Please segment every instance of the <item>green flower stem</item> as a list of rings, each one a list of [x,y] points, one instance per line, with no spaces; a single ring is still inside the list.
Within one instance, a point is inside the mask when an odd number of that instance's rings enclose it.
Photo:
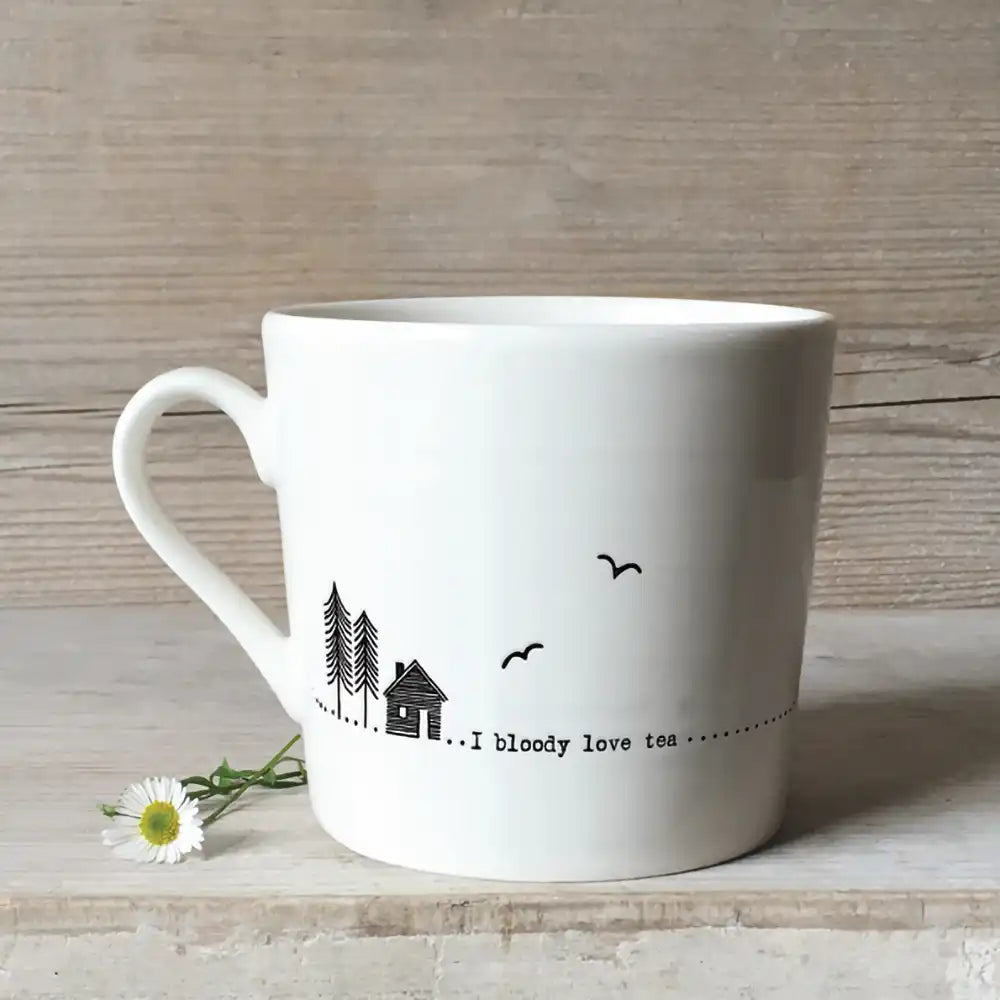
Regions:
[[[188,798],[194,801],[223,796],[225,800],[203,820],[203,825],[207,826],[214,822],[241,796],[250,788],[256,786],[271,789],[281,789],[305,786],[308,782],[305,761],[299,757],[287,755],[287,751],[302,737],[297,734],[261,768],[256,770],[238,770],[231,767],[226,759],[208,776],[195,775],[182,779],[181,783]],[[97,807],[106,817],[113,818],[118,815],[117,806],[113,804],[101,804]],[[291,769],[279,772],[277,768],[284,764],[292,765]]]
[[[207,827],[219,819],[222,814],[228,809],[253,785],[260,783],[261,778],[279,764],[286,753],[301,737],[298,733],[273,757],[259,770],[248,775],[243,785],[234,791],[211,813],[203,821],[203,827]]]

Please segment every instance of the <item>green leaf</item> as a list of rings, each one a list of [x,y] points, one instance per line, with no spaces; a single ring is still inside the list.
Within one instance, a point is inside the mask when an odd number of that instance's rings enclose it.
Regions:
[[[228,810],[249,788],[257,786],[272,789],[300,787],[307,784],[306,764],[303,758],[288,755],[288,751],[301,739],[301,735],[296,735],[285,744],[278,753],[258,769],[237,769],[232,767],[226,757],[207,777],[203,775],[192,775],[180,781],[188,798],[197,801],[217,797],[223,800],[203,821],[204,826],[210,825]],[[115,805],[101,804],[97,808],[106,816],[112,818],[119,814]],[[279,773],[277,769],[282,764],[292,765],[289,770]]]

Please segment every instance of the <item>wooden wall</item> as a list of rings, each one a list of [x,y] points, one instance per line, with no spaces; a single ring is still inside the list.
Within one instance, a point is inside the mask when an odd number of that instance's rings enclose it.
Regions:
[[[190,595],[146,549],[119,508],[108,465],[113,420],[131,391],[159,370],[183,363],[217,365],[262,386],[258,324],[267,306],[306,299],[468,292],[590,292],[751,298],[817,306],[837,313],[842,331],[815,595],[821,605],[991,605],[1000,599],[1000,7],[994,0],[34,0],[6,4],[0,30],[0,604],[188,601]],[[256,480],[234,429],[219,415],[191,412],[162,421],[153,462],[166,501],[194,536],[260,598],[278,599],[282,588],[273,498]]]

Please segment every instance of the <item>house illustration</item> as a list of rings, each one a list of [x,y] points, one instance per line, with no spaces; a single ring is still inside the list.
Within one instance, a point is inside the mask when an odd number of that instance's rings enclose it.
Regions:
[[[439,740],[441,732],[441,704],[448,699],[415,659],[406,668],[401,661],[395,664],[396,677],[384,691],[386,710],[385,732],[389,734],[418,738],[422,736],[432,740]]]

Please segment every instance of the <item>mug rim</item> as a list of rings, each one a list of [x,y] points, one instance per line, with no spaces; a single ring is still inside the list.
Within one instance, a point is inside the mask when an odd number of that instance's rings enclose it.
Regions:
[[[399,297],[306,302],[271,308],[264,317],[265,325],[273,328],[275,319],[310,325],[335,323],[339,325],[384,326],[413,329],[442,328],[452,329],[617,330],[664,331],[683,330],[770,331],[794,329],[830,328],[836,322],[832,314],[817,309],[752,301],[669,297],[582,295],[460,295]]]

